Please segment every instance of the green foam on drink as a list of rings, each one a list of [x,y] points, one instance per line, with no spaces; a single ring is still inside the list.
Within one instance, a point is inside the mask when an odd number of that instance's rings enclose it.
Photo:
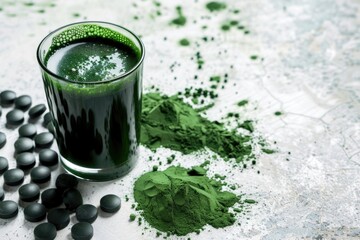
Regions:
[[[139,61],[140,57],[140,51],[130,39],[123,35],[110,29],[91,24],[70,27],[54,37],[51,45],[45,59],[46,66],[52,72],[70,81],[79,82],[98,82],[112,80],[130,71],[134,68]]]

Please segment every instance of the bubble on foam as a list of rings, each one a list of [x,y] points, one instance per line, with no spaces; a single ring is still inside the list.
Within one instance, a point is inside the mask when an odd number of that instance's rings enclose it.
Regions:
[[[77,26],[71,26],[62,32],[57,35],[53,37],[51,46],[50,47],[46,58],[48,59],[57,49],[64,47],[78,40],[85,39],[89,37],[98,37],[111,40],[122,43],[132,48],[136,53],[139,58],[140,54],[140,49],[129,39],[125,36],[111,29],[103,27],[98,25],[92,24],[84,24]]]

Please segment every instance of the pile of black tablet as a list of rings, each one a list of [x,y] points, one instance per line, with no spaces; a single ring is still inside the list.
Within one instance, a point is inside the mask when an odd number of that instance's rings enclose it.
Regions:
[[[32,103],[31,97],[27,95],[16,97],[16,93],[10,90],[0,92],[0,102],[2,107],[10,107],[14,105],[14,108],[6,114],[6,127],[10,129],[14,129],[18,128],[19,137],[14,144],[16,164],[16,168],[9,169],[8,159],[0,155],[0,175],[3,175],[5,189],[18,187],[19,201],[19,205],[24,206],[24,216],[27,221],[34,222],[40,222],[47,218],[47,221],[36,226],[34,230],[35,239],[53,239],[57,236],[57,231],[66,227],[70,222],[70,215],[74,213],[78,222],[71,227],[71,234],[74,239],[91,239],[93,236],[93,228],[91,224],[97,219],[98,214],[98,210],[96,206],[89,204],[84,204],[82,195],[77,188],[78,183],[78,179],[71,175],[64,173],[60,174],[56,179],[54,188],[48,188],[40,194],[40,189],[48,185],[51,178],[51,170],[58,166],[59,158],[58,154],[50,148],[54,140],[54,136],[51,130],[51,117],[50,113],[43,114],[43,126],[47,128],[49,132],[37,133],[37,129],[35,123],[42,115],[46,110],[46,106],[41,104],[31,107]],[[5,200],[5,191],[0,187],[0,218],[5,219],[9,219],[17,216],[18,212],[18,203],[11,200]],[[121,203],[119,196],[109,194],[101,198],[100,203],[100,209],[105,212],[114,213],[120,209]],[[0,131],[0,149],[4,147],[6,143],[6,134]],[[27,173],[30,173],[31,182],[23,185],[24,178]],[[24,114],[28,110],[29,119],[28,123],[24,124]],[[35,167],[36,163],[36,159],[34,151],[39,153],[39,165]],[[3,110],[0,106],[0,118]],[[37,202],[41,198],[41,203]]]

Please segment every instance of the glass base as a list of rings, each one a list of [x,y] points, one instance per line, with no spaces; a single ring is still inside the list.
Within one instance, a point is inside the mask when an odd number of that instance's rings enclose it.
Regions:
[[[137,162],[138,157],[136,156],[135,156],[127,162],[125,164],[115,167],[108,168],[106,169],[88,168],[76,165],[66,159],[60,155],[61,159],[62,165],[67,172],[79,178],[84,180],[95,181],[108,181],[116,179],[122,177],[128,173],[133,169]]]

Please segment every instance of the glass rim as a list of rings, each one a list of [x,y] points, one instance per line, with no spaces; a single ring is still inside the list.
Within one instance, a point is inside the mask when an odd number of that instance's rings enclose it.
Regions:
[[[129,75],[138,69],[143,62],[145,55],[145,46],[141,40],[138,36],[128,29],[119,25],[113,23],[102,21],[80,21],[82,22],[77,22],[65,25],[58,28],[52,31],[44,37],[42,41],[38,45],[36,53],[38,62],[40,66],[45,72],[54,77],[65,82],[77,84],[92,85],[102,84],[107,83],[113,82],[121,79]],[[40,50],[44,42],[52,36],[61,30],[71,26],[85,24],[89,24],[97,24],[95,23],[101,24],[110,25],[124,30],[132,35],[138,42],[140,46],[140,54],[141,54],[140,58],[137,62],[137,64],[128,71],[110,79],[103,81],[87,81],[81,82],[68,79],[65,78],[49,70],[45,64],[41,59],[40,54],[41,54]]]

